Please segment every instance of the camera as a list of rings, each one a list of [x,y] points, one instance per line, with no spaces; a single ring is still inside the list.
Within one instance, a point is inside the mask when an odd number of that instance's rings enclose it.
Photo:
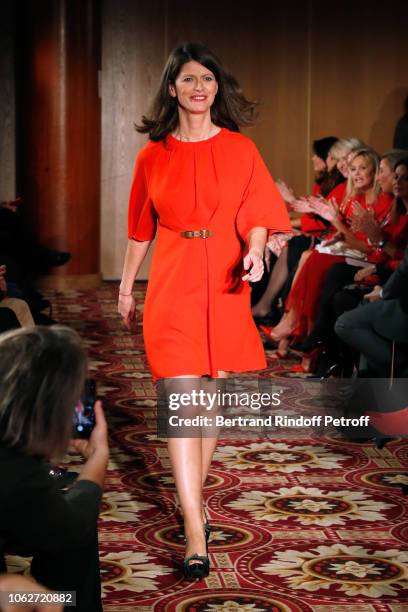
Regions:
[[[83,393],[74,410],[74,415],[73,438],[82,438],[86,439],[90,437],[92,431],[95,425],[95,418],[94,407],[96,399],[96,382],[92,379],[86,379]]]

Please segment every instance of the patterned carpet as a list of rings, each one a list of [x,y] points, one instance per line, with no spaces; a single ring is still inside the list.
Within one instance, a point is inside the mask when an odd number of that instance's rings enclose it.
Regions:
[[[408,443],[397,439],[379,451],[370,443],[348,443],[335,436],[319,438],[315,434],[296,439],[223,440],[219,444],[206,489],[206,495],[213,531],[210,547],[212,570],[208,580],[192,584],[184,582],[178,569],[183,553],[183,537],[165,443],[155,437],[155,409],[154,388],[147,368],[140,327],[135,337],[123,329],[116,313],[116,287],[106,282],[100,290],[87,292],[75,291],[53,295],[54,318],[79,330],[89,350],[92,370],[109,419],[112,453],[100,522],[101,567],[104,587],[104,611],[109,612],[265,612],[269,611],[352,612],[408,612],[408,517],[407,500],[398,489],[401,483],[407,483]],[[294,363],[285,360],[283,368],[273,362],[263,376],[291,376],[288,367]],[[145,286],[139,283],[137,292],[138,308],[142,308]],[[80,457],[71,456],[71,468],[79,469]],[[301,395],[293,401],[303,402]]]

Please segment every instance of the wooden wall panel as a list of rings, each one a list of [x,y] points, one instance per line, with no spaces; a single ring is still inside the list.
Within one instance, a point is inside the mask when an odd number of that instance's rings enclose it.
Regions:
[[[53,278],[59,277],[58,286],[63,286],[63,278],[70,277],[69,284],[84,276],[93,279],[93,283],[100,282],[100,149],[100,102],[97,77],[100,66],[100,8],[97,0],[45,0],[38,4],[20,3],[17,35],[20,42],[17,63],[19,123],[19,162],[21,166],[19,185],[24,200],[24,210],[40,242],[47,247],[71,252],[72,258],[68,264],[52,271]]]
[[[15,197],[15,97],[14,72],[14,46],[13,42],[14,20],[14,10],[12,0],[6,0],[0,4],[0,127],[0,201],[12,199]]]
[[[311,87],[312,97],[311,130],[313,138],[333,133],[340,136],[354,135],[361,138],[381,153],[391,147],[394,128],[398,118],[402,115],[403,102],[408,93],[408,71],[407,67],[408,47],[407,25],[408,13],[408,2],[397,0],[389,4],[360,1],[332,4],[318,0],[313,3],[313,15],[312,72]]]
[[[396,120],[402,113],[402,102],[408,91],[406,63],[408,38],[406,34],[407,2],[396,0],[388,7],[383,4],[358,0],[330,3],[325,0],[289,0],[284,3],[259,0],[249,3],[239,3],[233,0],[208,0],[203,4],[187,0],[153,0],[147,4],[142,0],[103,0],[102,147],[102,269],[106,278],[120,278],[125,243],[126,211],[134,156],[146,140],[132,130],[132,123],[146,111],[168,53],[175,45],[186,40],[198,40],[213,48],[240,82],[246,95],[261,102],[259,124],[246,132],[258,145],[272,174],[286,180],[301,195],[311,187],[311,143],[313,139],[331,134],[360,136],[381,151],[390,146]],[[147,275],[145,268],[138,277]]]
[[[163,66],[165,35],[165,19],[164,0],[151,0],[147,3],[139,0],[122,0],[118,2],[103,0],[103,27],[101,90],[102,94],[102,179],[101,210],[102,216],[101,239],[101,261],[104,278],[120,278],[127,239],[127,206],[134,163],[136,154],[146,141],[146,137],[137,133],[134,129],[134,125],[148,109]],[[146,277],[148,265],[146,264],[139,274],[142,278]]]

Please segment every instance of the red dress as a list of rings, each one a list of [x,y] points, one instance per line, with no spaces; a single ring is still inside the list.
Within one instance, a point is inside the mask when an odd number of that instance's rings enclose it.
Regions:
[[[152,240],[157,230],[157,241],[153,258],[146,297],[143,322],[146,353],[154,378],[188,375],[217,375],[219,370],[239,372],[264,368],[266,363],[262,344],[251,314],[249,283],[241,280],[243,273],[242,261],[247,234],[254,227],[259,226],[278,231],[290,231],[290,221],[283,201],[253,142],[245,136],[222,128],[218,134],[206,140],[197,142],[181,142],[170,135],[164,141],[147,143],[137,158],[129,205],[129,238],[141,241]],[[207,239],[181,237],[180,231],[208,229],[213,233]]]

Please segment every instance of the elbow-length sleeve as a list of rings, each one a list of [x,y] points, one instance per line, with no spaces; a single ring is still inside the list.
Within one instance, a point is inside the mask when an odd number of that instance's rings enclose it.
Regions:
[[[128,238],[141,241],[153,240],[156,232],[157,222],[157,215],[150,197],[144,164],[143,155],[139,154],[135,166],[132,184],[130,192],[128,212]]]
[[[253,143],[251,143],[253,148],[251,175],[236,219],[237,230],[241,237],[245,240],[250,230],[255,227],[264,227],[273,232],[286,232],[291,231],[291,226],[289,216],[284,202],[261,156]]]

